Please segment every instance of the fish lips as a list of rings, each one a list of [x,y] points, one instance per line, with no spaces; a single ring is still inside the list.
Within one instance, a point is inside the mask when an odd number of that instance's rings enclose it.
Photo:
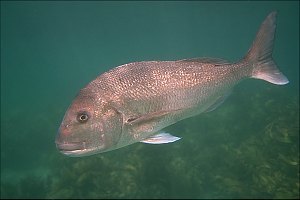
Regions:
[[[58,150],[64,154],[69,155],[76,154],[81,152],[85,150],[86,150],[86,146],[85,142],[66,142],[60,143],[62,142],[56,142],[56,146]]]
[[[92,155],[97,153],[97,148],[88,148],[86,142],[56,142],[56,146],[59,151],[63,154],[73,157],[79,157]],[[101,146],[100,149],[102,148],[103,150],[103,146]]]

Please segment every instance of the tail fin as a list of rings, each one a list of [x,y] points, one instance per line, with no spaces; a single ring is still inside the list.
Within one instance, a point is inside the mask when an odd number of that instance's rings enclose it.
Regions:
[[[274,84],[281,85],[287,84],[289,82],[287,78],[280,72],[272,58],[273,45],[274,41],[276,26],[276,17],[277,13],[274,11],[268,15],[262,24],[251,47],[243,60],[253,64],[253,69],[251,77],[264,80],[270,82]]]

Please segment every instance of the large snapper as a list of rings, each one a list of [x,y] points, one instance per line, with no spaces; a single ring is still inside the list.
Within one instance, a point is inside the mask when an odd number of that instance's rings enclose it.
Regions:
[[[148,61],[131,63],[119,66],[99,76],[80,91],[68,109],[60,126],[56,140],[57,148],[63,153],[70,156],[84,156],[109,151],[138,142],[158,144],[173,142],[181,138],[160,131],[164,128],[181,120],[201,113],[213,110],[223,102],[233,87],[242,80],[248,78],[261,79],[279,85],[287,84],[288,80],[278,69],[272,58],[272,53],[276,24],[276,12],[271,12],[262,24],[250,49],[244,58],[234,64],[221,59],[207,58],[188,59],[173,61]]]

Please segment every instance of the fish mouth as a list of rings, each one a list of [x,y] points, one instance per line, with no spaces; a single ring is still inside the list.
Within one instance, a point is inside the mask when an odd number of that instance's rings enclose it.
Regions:
[[[91,155],[96,154],[96,152],[97,148],[87,148],[86,146],[86,142],[67,142],[59,143],[61,142],[56,142],[57,149],[63,154],[68,156],[75,157],[79,157]]]
[[[62,143],[56,143],[56,146],[58,150],[64,154],[68,155],[75,154],[79,153],[86,150],[86,143],[84,142],[64,142]]]

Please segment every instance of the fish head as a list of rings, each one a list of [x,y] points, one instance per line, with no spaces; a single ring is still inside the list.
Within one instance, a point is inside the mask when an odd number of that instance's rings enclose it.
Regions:
[[[76,157],[96,154],[114,149],[119,141],[122,133],[122,115],[112,106],[96,94],[87,94],[83,91],[81,91],[74,100],[66,112],[57,134],[55,143],[58,149],[65,155]]]

